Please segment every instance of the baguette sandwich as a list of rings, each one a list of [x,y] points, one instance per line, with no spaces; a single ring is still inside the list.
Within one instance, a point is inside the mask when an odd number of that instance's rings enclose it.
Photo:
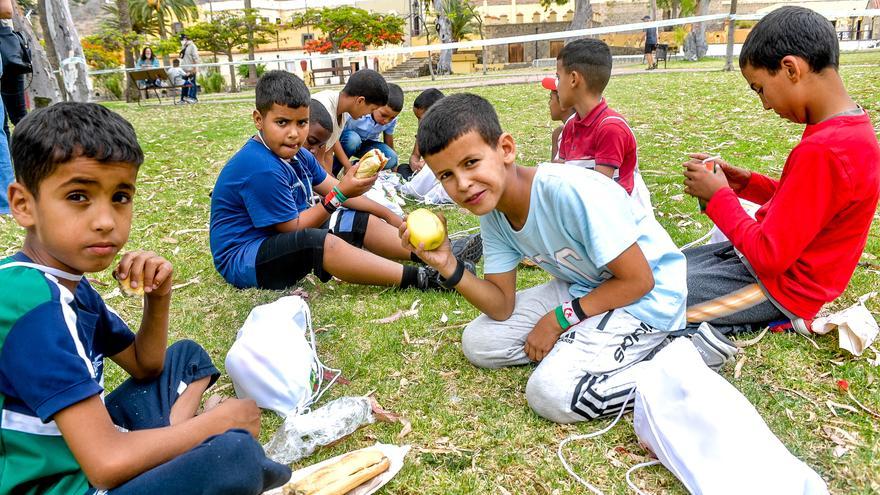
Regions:
[[[390,466],[390,460],[378,449],[366,449],[347,454],[337,461],[327,466],[320,468],[297,482],[286,484],[283,489],[283,495],[343,495],[388,470]]]
[[[372,149],[361,157],[359,161],[359,166],[355,176],[358,178],[365,178],[374,176],[381,170],[383,169],[388,160],[380,150],[376,149]]]

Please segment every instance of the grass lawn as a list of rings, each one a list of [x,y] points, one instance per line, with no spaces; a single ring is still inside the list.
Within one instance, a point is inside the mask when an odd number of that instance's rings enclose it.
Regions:
[[[362,429],[338,445],[320,451],[300,466],[378,441],[414,445],[403,471],[388,486],[384,493],[410,494],[491,493],[586,493],[565,472],[555,456],[559,441],[571,434],[593,431],[607,422],[562,426],[544,421],[528,409],[523,392],[531,367],[490,371],[473,368],[460,353],[460,326],[479,314],[457,295],[360,287],[334,282],[317,286],[305,281],[302,286],[310,293],[315,326],[326,330],[319,335],[319,351],[325,363],[341,369],[352,384],[335,386],[326,398],[375,392],[381,404],[411,420],[413,431],[399,441],[400,424],[375,424]],[[272,301],[284,293],[255,290],[239,291],[224,283],[213,269],[208,244],[209,192],[222,165],[253,132],[250,103],[141,108],[115,103],[112,107],[134,123],[147,158],[139,177],[135,219],[128,247],[155,250],[174,262],[177,283],[192,282],[173,294],[171,339],[191,338],[205,346],[222,371],[225,354],[252,306]],[[606,95],[610,104],[628,118],[640,142],[640,163],[661,222],[679,246],[708,232],[710,220],[698,214],[696,200],[682,195],[680,164],[689,150],[720,154],[730,162],[778,176],[789,149],[797,143],[803,129],[762,110],[759,101],[737,73],[649,73],[613,78]],[[754,405],[789,450],[820,472],[835,493],[876,493],[880,488],[880,422],[838,391],[837,380],[847,379],[853,396],[872,411],[880,411],[880,369],[868,361],[879,357],[872,349],[859,359],[838,350],[836,336],[818,337],[814,344],[800,336],[770,334],[746,350],[736,377],[732,366],[723,373]],[[552,124],[547,114],[547,92],[536,84],[472,89],[495,104],[504,128],[517,139],[520,163],[530,165],[548,159]],[[576,470],[609,493],[627,493],[624,475],[627,467],[645,458],[627,420],[595,441],[575,442],[567,451]],[[839,310],[880,285],[880,223],[875,219],[864,257],[846,293],[829,308]],[[844,67],[842,73],[853,96],[880,123],[880,67]],[[637,473],[638,482],[650,493],[685,493],[675,477],[656,466]],[[20,246],[21,232],[9,217],[0,217],[0,250],[10,255]],[[405,155],[412,147],[416,121],[409,111],[401,115],[396,142]],[[478,226],[477,219],[456,207],[444,208],[452,231]],[[139,321],[140,301],[116,297],[108,301],[131,323]],[[387,324],[369,323],[413,304],[421,299],[419,315]],[[524,269],[518,281],[522,289],[548,280],[540,270]],[[272,413],[263,414],[263,442],[282,422]],[[106,295],[114,288],[109,270],[95,275]],[[111,388],[123,378],[118,368],[109,365],[107,381]],[[852,405],[858,412],[827,406],[827,401]],[[874,312],[880,311],[880,297],[867,304]],[[407,109],[415,95],[407,94]]]

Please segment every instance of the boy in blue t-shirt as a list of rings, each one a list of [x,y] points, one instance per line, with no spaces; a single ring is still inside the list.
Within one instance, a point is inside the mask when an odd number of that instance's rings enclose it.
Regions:
[[[593,171],[560,164],[545,164],[538,168],[516,166],[516,146],[511,134],[503,133],[492,105],[478,95],[456,94],[439,101],[422,118],[416,140],[429,167],[455,202],[480,217],[485,253],[484,280],[464,272],[445,244],[433,251],[414,250],[419,257],[439,271],[446,287],[453,287],[484,314],[466,326],[462,338],[463,353],[476,366],[491,368],[540,362],[527,383],[526,395],[531,408],[547,419],[565,424],[618,413],[633,385],[634,372],[673,332],[684,327],[687,288],[685,258],[655,219],[638,208],[632,208],[625,191],[612,180]],[[552,281],[517,293],[516,267],[525,256],[555,277]],[[402,245],[408,246],[409,232],[401,226]]]
[[[171,263],[152,252],[126,252],[113,272],[117,278],[143,291],[144,309],[140,329],[136,334],[108,307],[83,275],[109,267],[129,238],[137,172],[144,157],[131,125],[118,115],[97,104],[61,103],[30,113],[15,129],[12,151],[17,181],[9,188],[13,218],[27,231],[21,251],[0,261],[0,460],[0,493],[61,494],[112,493],[226,493],[257,494],[286,482],[291,470],[267,459],[254,437],[259,437],[260,413],[254,401],[231,399],[197,416],[200,398],[219,375],[206,352],[192,341],[179,341],[166,350],[173,269]],[[110,358],[132,377],[103,399],[103,359]]]
[[[340,143],[345,153],[349,158],[360,157],[371,150],[379,149],[388,160],[384,167],[387,171],[394,169],[398,162],[398,156],[394,148],[394,140],[393,136],[399,114],[402,110],[404,102],[403,90],[397,84],[388,84],[389,94],[387,104],[358,119],[349,119],[340,137]]]
[[[256,106],[253,117],[257,133],[228,162],[218,176],[211,200],[210,243],[216,269],[230,283],[240,288],[282,289],[294,285],[310,272],[326,283],[332,276],[352,283],[416,288],[426,290],[440,287],[436,272],[429,267],[404,265],[395,260],[418,260],[398,243],[396,228],[403,222],[395,213],[361,195],[370,189],[377,177],[356,178],[356,165],[340,181],[327,174],[312,154],[303,148],[309,133],[310,91],[299,78],[285,71],[270,71],[259,79],[256,89]],[[482,253],[480,238],[475,235],[457,242],[456,251],[471,268]],[[313,192],[325,197],[319,204],[312,205]]]

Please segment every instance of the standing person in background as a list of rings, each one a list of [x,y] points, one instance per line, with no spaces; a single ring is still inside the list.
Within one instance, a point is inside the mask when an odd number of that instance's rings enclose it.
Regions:
[[[181,61],[181,66],[186,73],[185,80],[190,86],[182,88],[184,102],[193,103],[198,102],[197,95],[197,76],[198,70],[194,65],[202,63],[198,53],[198,49],[191,39],[185,33],[180,33],[181,47],[180,57]]]
[[[652,70],[657,68],[657,64],[654,57],[654,52],[656,49],[658,41],[658,31],[656,27],[650,27],[645,29],[645,46],[644,51],[647,64],[646,70]],[[641,20],[646,22],[651,20],[651,16],[644,16]]]
[[[6,133],[0,134],[0,214],[7,214],[10,212],[8,200],[8,187],[14,180],[14,175],[8,146],[7,129]],[[11,19],[13,15],[13,8],[11,0],[0,0],[0,19]],[[4,105],[2,100],[0,100],[0,115],[5,115]],[[2,61],[0,61],[0,80],[2,80]],[[4,30],[7,27],[3,26]]]

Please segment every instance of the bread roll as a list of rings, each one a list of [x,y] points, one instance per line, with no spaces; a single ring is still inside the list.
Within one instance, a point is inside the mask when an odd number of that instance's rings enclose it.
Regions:
[[[382,169],[388,161],[388,158],[384,156],[380,150],[376,149],[372,149],[361,157],[358,163],[359,165],[358,169],[355,175],[358,178],[365,178],[374,176]]]
[[[343,495],[389,469],[390,461],[379,449],[366,449],[347,454],[338,461],[315,471],[299,481],[284,486],[283,495]]]

